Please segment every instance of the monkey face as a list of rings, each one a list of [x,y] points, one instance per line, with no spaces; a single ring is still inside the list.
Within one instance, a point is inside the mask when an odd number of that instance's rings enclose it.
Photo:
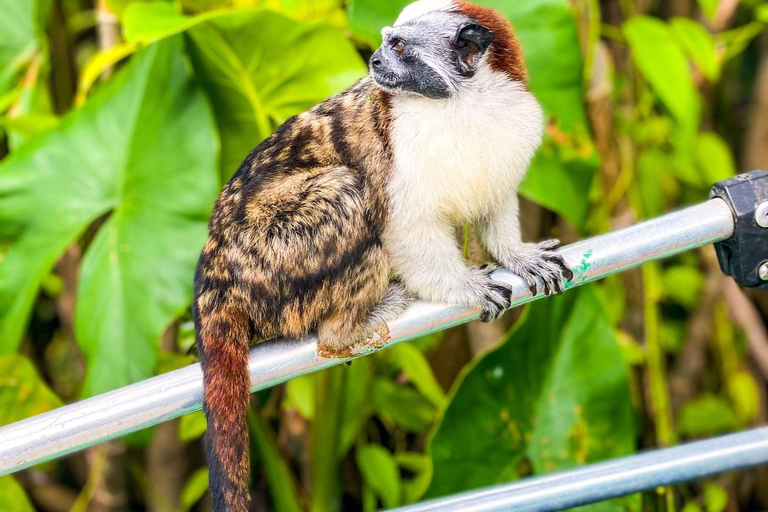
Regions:
[[[400,16],[393,27],[387,27],[382,30],[383,43],[370,58],[370,73],[377,84],[388,92],[420,95],[432,99],[447,98],[461,89],[463,83],[474,75],[476,71],[483,63],[483,57],[494,39],[494,32],[449,2],[442,0],[422,0],[407,7]]]

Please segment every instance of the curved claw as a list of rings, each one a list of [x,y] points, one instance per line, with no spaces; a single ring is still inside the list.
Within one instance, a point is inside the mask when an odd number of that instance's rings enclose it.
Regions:
[[[574,275],[572,271],[566,264],[562,256],[558,254],[552,255],[548,254],[543,256],[545,260],[554,264],[558,266],[561,271],[562,276],[567,280],[570,281],[572,280]]]
[[[502,314],[510,305],[513,291],[512,287],[498,282],[489,281],[487,287],[491,293],[487,294],[485,298],[486,301],[479,319],[484,322],[490,322]]]

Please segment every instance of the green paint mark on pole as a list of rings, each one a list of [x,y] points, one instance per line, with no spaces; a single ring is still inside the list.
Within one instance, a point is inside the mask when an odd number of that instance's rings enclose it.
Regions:
[[[570,283],[566,283],[566,288],[570,284],[573,286],[579,283],[579,284],[585,282],[587,278],[586,274],[591,266],[588,259],[592,256],[593,252],[592,248],[589,248],[583,253],[581,262],[576,266],[572,270],[574,274],[574,279]]]

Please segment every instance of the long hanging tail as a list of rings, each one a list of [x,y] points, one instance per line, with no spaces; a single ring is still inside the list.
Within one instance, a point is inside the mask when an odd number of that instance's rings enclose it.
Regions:
[[[215,512],[247,512],[249,499],[248,486],[249,462],[249,451],[247,417],[250,396],[248,366],[248,349],[250,338],[250,326],[247,319],[224,311],[205,312],[198,310],[195,316],[198,347],[204,380],[203,408],[207,417],[206,448],[210,471],[209,487]]]

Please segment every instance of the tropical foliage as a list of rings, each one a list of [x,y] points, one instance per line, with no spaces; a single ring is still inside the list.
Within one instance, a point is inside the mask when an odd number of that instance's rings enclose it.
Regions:
[[[291,116],[348,87],[366,73],[365,61],[380,42],[380,29],[393,22],[406,0],[0,0],[0,426],[190,364],[192,275],[215,196],[247,152]],[[633,453],[638,450],[741,429],[764,422],[767,414],[768,345],[765,324],[768,300],[759,294],[749,297],[720,275],[710,247],[620,275],[529,306],[493,324],[458,327],[256,394],[250,418],[254,508],[280,511],[376,510]],[[546,138],[522,187],[524,235],[532,240],[556,236],[568,243],[705,199],[711,184],[744,169],[768,165],[768,38],[768,7],[755,0],[485,0],[510,19],[523,47],[532,90],[547,112]],[[205,419],[200,412],[0,479],[0,510],[207,511],[207,476],[201,448]],[[755,510],[768,507],[768,475],[757,472],[684,485],[589,506],[593,510]],[[484,259],[470,236],[468,259]]]

